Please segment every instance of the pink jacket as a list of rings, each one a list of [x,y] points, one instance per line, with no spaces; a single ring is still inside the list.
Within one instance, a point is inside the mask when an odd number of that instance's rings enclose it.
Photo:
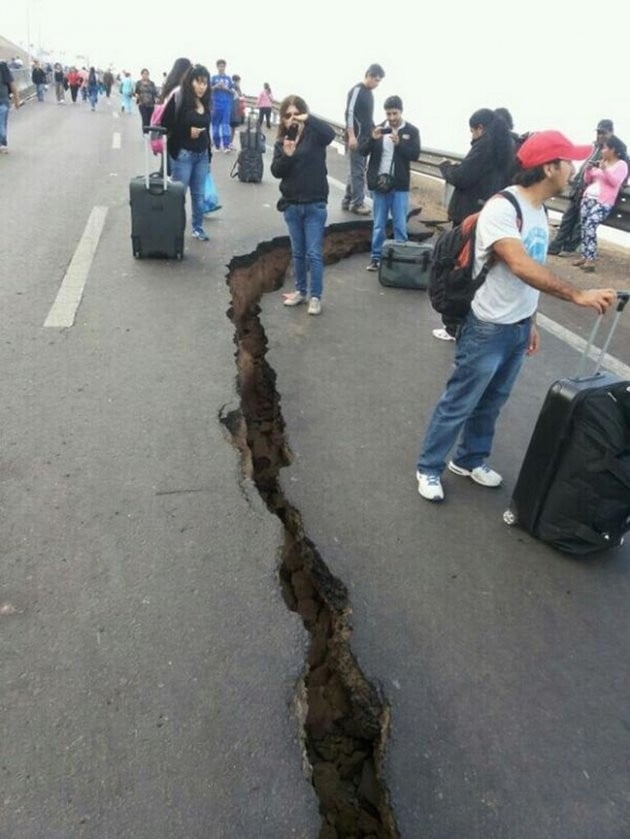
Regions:
[[[273,101],[270,94],[264,89],[260,93],[257,100],[257,107],[273,107]]]
[[[628,175],[628,165],[624,160],[620,160],[608,168],[591,167],[587,168],[584,174],[584,181],[588,185],[583,196],[594,198],[600,203],[609,206],[614,205],[621,187]]]

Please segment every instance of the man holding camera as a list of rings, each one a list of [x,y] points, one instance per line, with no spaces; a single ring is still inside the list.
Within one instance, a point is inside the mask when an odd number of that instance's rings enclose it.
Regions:
[[[379,271],[383,243],[385,239],[387,222],[390,215],[393,223],[393,238],[397,241],[407,241],[407,219],[410,183],[410,161],[419,159],[420,151],[420,137],[418,128],[403,120],[403,105],[400,97],[395,95],[387,98],[384,104],[386,121],[374,127],[370,135],[359,144],[359,153],[369,158],[367,170],[367,183],[373,198],[373,226],[370,263],[367,267],[368,271]]]

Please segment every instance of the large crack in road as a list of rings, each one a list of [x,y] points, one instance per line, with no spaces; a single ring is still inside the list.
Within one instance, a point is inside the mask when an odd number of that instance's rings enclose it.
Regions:
[[[310,636],[305,670],[296,691],[303,728],[303,741],[311,779],[318,797],[322,820],[319,839],[335,839],[345,837],[392,839],[399,836],[382,772],[383,757],[390,724],[390,708],[378,689],[363,674],[351,650],[351,607],[345,585],[331,573],[315,545],[306,535],[301,514],[286,496],[279,481],[280,470],[292,461],[274,371],[266,361],[267,339],[260,317],[261,295],[281,288],[290,262],[289,241],[285,237],[260,244],[253,253],[230,261],[228,279],[233,301],[228,314],[235,327],[237,374],[240,409],[224,413],[221,417],[242,457],[244,475],[253,480],[268,509],[279,518],[285,528],[279,575],[283,598],[288,608],[299,614]],[[372,223],[360,221],[328,227],[324,251],[325,263],[335,262],[355,252],[368,250]]]

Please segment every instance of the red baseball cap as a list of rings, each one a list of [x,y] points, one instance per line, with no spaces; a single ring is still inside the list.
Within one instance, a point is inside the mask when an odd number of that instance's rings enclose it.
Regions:
[[[519,162],[524,169],[532,168],[557,159],[575,161],[586,159],[592,153],[593,145],[575,145],[559,131],[548,130],[533,133],[525,140],[518,150],[516,155]]]

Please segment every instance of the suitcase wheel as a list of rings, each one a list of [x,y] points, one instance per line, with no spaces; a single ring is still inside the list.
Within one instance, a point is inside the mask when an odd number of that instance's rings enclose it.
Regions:
[[[502,517],[505,524],[509,526],[513,526],[517,524],[517,518],[514,512],[510,508],[504,512]]]
[[[137,259],[142,258],[142,252],[140,246],[140,237],[136,236],[132,236],[132,246],[133,256]]]

